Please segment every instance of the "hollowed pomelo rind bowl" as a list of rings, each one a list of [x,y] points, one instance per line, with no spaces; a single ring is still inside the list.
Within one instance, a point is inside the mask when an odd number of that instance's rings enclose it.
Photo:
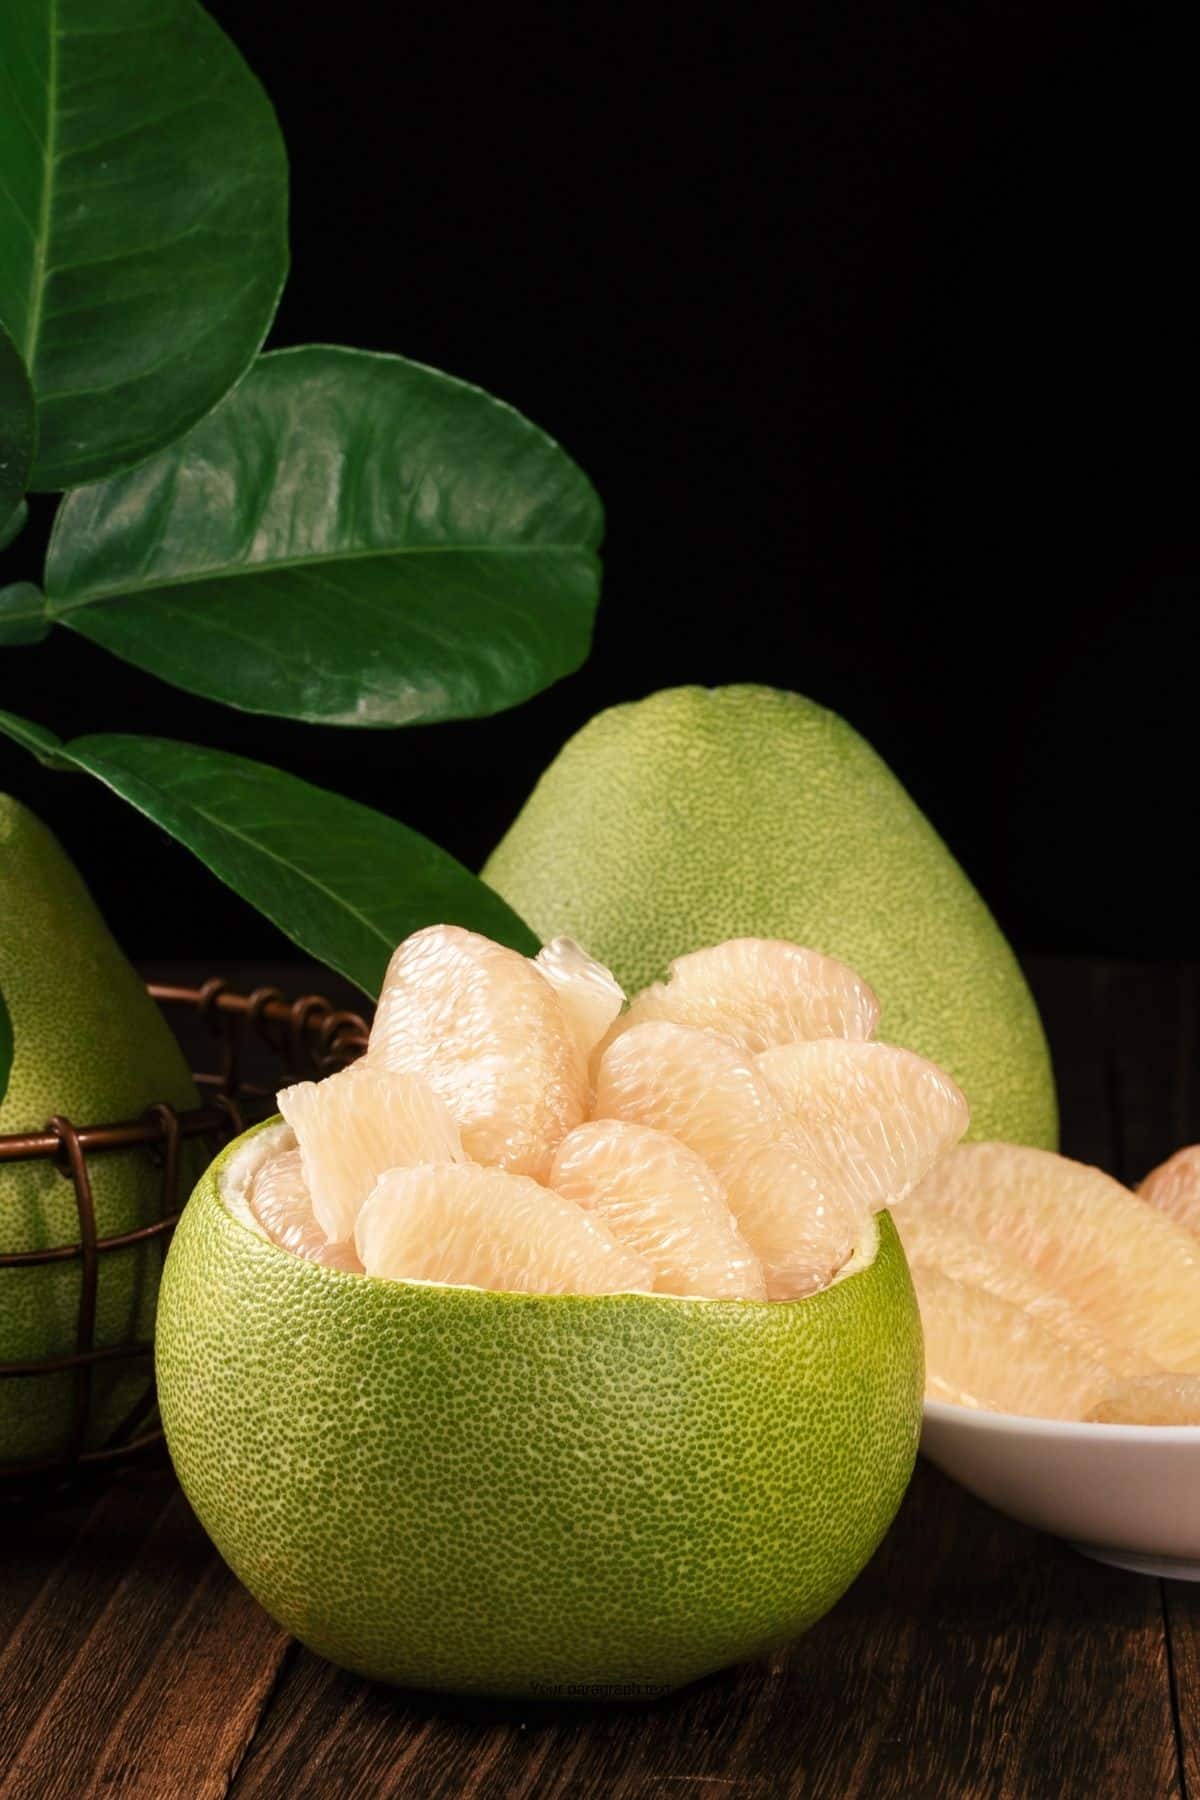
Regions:
[[[227,1209],[218,1185],[246,1138],[227,1148],[196,1188],[177,1230],[163,1277],[157,1330],[157,1378],[168,1445],[185,1492],[223,1557],[274,1618],[321,1655],[374,1678],[419,1687],[520,1695],[570,1689],[660,1691],[777,1645],[808,1627],[829,1608],[868,1561],[894,1516],[912,1471],[920,1425],[923,1359],[918,1310],[899,1240],[886,1214],[870,1266],[801,1302],[768,1304],[647,1295],[541,1296],[379,1280],[313,1266],[261,1239]]]

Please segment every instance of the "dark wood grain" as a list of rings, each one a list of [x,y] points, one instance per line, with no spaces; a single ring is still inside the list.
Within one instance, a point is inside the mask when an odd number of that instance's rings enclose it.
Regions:
[[[1172,1682],[1184,1793],[1192,1800],[1200,1796],[1200,1584],[1169,1582],[1163,1584],[1166,1622],[1169,1636]]]
[[[98,1499],[82,1528],[65,1547],[53,1548],[52,1516],[22,1531],[20,1509],[9,1509],[10,1541],[21,1544],[21,1564],[28,1560],[31,1536],[41,1544],[24,1584],[33,1590],[0,1655],[0,1796],[7,1800],[84,1800],[92,1795],[222,1797],[258,1720],[289,1642],[220,1563],[167,1470],[122,1478]]]
[[[83,1800],[100,1795],[192,1800],[231,1794],[242,1800],[374,1800],[374,1796],[637,1797],[815,1796],[817,1800],[1200,1800],[1200,1587],[1156,1582],[1103,1567],[986,1509],[922,1464],[894,1528],[873,1563],[823,1623],[771,1661],[724,1672],[677,1696],[635,1708],[503,1703],[392,1691],[342,1673],[284,1638],[218,1561],[166,1471],[126,1476],[108,1488],[44,1508],[0,1507],[0,1800]],[[1064,1149],[1131,1179],[1200,1129],[1195,1030],[1200,994],[1196,971],[1040,960],[1031,967],[1060,1070]]]

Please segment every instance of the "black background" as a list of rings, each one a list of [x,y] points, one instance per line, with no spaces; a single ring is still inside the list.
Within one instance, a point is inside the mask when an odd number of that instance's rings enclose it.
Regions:
[[[551,430],[590,473],[608,506],[607,579],[592,662],[580,673],[516,712],[488,721],[390,733],[335,733],[232,714],[157,685],[63,632],[42,648],[4,653],[0,703],[62,730],[128,729],[192,738],[259,756],[395,813],[477,866],[562,740],[600,706],[685,681],[763,680],[809,693],[847,715],[886,756],[970,871],[1019,947],[1154,956],[1195,955],[1196,505],[1195,69],[1166,12],[1049,0],[848,5],[771,26],[731,5],[720,22],[592,8],[409,11],[354,0],[316,9],[213,5],[275,99],[293,158],[293,268],[271,342],[331,341],[399,351],[485,385]],[[282,940],[179,850],[93,785],[43,772],[0,746],[0,778],[57,825],[128,948],[142,956],[272,954]],[[34,530],[6,560],[5,577],[33,572]]]

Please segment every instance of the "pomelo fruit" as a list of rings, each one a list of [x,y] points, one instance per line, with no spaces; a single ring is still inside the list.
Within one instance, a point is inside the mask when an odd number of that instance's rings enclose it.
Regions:
[[[589,956],[571,938],[559,937],[543,947],[533,960],[534,966],[554,988],[583,1063],[588,1065],[593,1052],[617,1017],[625,1001],[625,995],[609,970]]]
[[[16,800],[0,795],[0,983],[12,1021],[15,1053],[7,1092],[0,1107],[0,1133],[40,1131],[54,1114],[80,1125],[135,1119],[158,1100],[184,1111],[200,1104],[189,1073],[167,1023],[109,933],[78,873],[50,832]],[[0,1271],[0,1362],[40,1359],[74,1352],[81,1274],[78,1260]],[[0,1251],[17,1253],[79,1242],[79,1223],[73,1186],[50,1161],[0,1164]],[[74,1377],[60,1374],[0,1378],[0,1464],[57,1456],[67,1447]],[[152,1243],[103,1254],[100,1265],[95,1342],[107,1347],[151,1335],[162,1251]],[[161,1216],[162,1171],[146,1150],[98,1153],[89,1163],[99,1235],[121,1235]],[[88,1443],[101,1444],[145,1393],[150,1369],[145,1358],[95,1366]],[[200,1163],[189,1150],[184,1159],[194,1173]]]
[[[224,1558],[269,1611],[314,1650],[366,1675],[419,1687],[529,1695],[583,1686],[598,1695],[667,1689],[786,1641],[826,1612],[869,1558],[892,1519],[911,1473],[920,1421],[922,1351],[917,1310],[903,1254],[887,1214],[867,1215],[858,1255],[824,1292],[781,1304],[649,1294],[524,1294],[345,1274],[291,1255],[252,1229],[244,1197],[259,1162],[291,1145],[277,1125],[246,1135],[199,1182],[171,1246],[156,1332],[160,1403],[172,1456],[186,1493]]]
[[[1005,1144],[961,1144],[939,1161],[905,1203],[914,1219],[926,1203],[949,1214],[1014,1253],[1091,1320],[1118,1349],[1143,1356],[1164,1369],[1200,1374],[1200,1240],[1099,1170],[1044,1151]],[[992,1353],[1001,1358],[1004,1349],[998,1342]]]
[[[650,1263],[655,1291],[680,1295],[766,1300],[763,1267],[739,1232],[717,1175],[697,1153],[665,1132],[619,1120],[590,1120],[577,1127],[558,1147],[549,1176],[551,1188],[601,1217],[612,1233]]]
[[[617,1029],[656,1019],[726,1033],[750,1053],[763,1052],[773,1046],[826,1038],[870,1039],[880,1014],[877,998],[855,972],[835,960],[790,942],[748,937],[725,942],[673,959],[666,982],[654,984],[637,993]]]
[[[926,1391],[927,1397],[969,1407],[1035,1417],[1078,1419],[1115,1383],[1111,1365],[1082,1345],[1059,1338],[1044,1320],[980,1287],[961,1282],[928,1265],[913,1265],[912,1276],[921,1308],[926,1358]]]
[[[546,939],[564,932],[588,947],[631,993],[661,978],[679,952],[745,936],[791,940],[839,959],[860,973],[881,1001],[880,1036],[932,1059],[956,1080],[970,1103],[972,1136],[1056,1146],[1057,1112],[1049,1057],[1038,1014],[1012,953],[980,897],[926,819],[871,747],[842,719],[801,696],[752,685],[718,689],[680,688],[602,712],[571,739],[542,777],[484,871],[485,877]]]
[[[358,1217],[354,1240],[366,1274],[525,1293],[601,1294],[654,1289],[653,1272],[648,1263],[612,1234],[603,1220],[533,1179],[475,1164],[397,1166],[382,1175]]]
[[[809,1167],[819,1174],[823,1187],[873,1211],[902,1201],[935,1162],[961,1138],[968,1125],[968,1109],[961,1091],[938,1067],[913,1053],[884,1044],[825,1038],[808,1042],[783,1044],[756,1056],[755,1066],[774,1088]]]
[[[1200,1238],[1200,1145],[1189,1145],[1179,1150],[1145,1177],[1137,1189],[1139,1196]]]
[[[443,1100],[421,1076],[400,1075],[361,1061],[318,1082],[304,1081],[279,1092],[279,1110],[294,1131],[315,1222],[330,1241],[347,1242],[353,1238],[356,1219],[380,1172],[395,1165],[463,1161],[464,1152],[460,1133]]]
[[[464,1147],[472,1159],[519,1174],[543,1177],[559,1140],[584,1117],[588,1093],[586,1068],[554,984],[531,960],[478,934],[456,926],[434,925],[411,935],[397,948],[389,963],[369,1039],[366,1062],[377,1068],[423,1077],[442,1098],[460,1128]]]
[[[337,1268],[362,1272],[362,1267],[352,1242],[330,1239],[314,1216],[311,1194],[305,1178],[301,1151],[297,1148],[280,1152],[259,1168],[248,1194],[248,1206],[253,1217],[271,1240],[295,1254]]]
[[[1200,1376],[1161,1373],[1142,1377],[1108,1393],[1085,1416],[1091,1422],[1121,1424],[1174,1426],[1200,1426]]]
[[[1153,1358],[1117,1344],[1092,1319],[1003,1242],[987,1238],[966,1221],[926,1201],[920,1205],[903,1208],[898,1227],[910,1267],[917,1282],[926,1270],[938,1273],[967,1288],[978,1288],[1022,1311],[1067,1345],[1079,1347],[1093,1362],[1110,1367],[1116,1375],[1132,1378],[1154,1371]],[[976,1355],[980,1363],[985,1355],[1003,1363],[1009,1353],[1004,1338],[988,1342],[980,1319]],[[953,1371],[935,1366],[927,1347],[927,1381],[936,1376],[943,1388],[953,1384]]]
[[[789,1300],[822,1288],[845,1263],[862,1230],[866,1210],[844,1193],[831,1191],[803,1153],[773,1088],[756,1067],[756,1059],[723,1034],[653,1019],[623,1032],[606,1049],[599,1064],[594,1111],[596,1119],[619,1119],[665,1131],[701,1156],[717,1175],[740,1233],[761,1262],[769,1300]]]

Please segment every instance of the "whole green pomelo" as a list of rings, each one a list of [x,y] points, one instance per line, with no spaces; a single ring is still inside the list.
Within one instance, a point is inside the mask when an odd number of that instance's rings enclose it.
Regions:
[[[971,1137],[1058,1147],[1057,1106],[1049,1053],[1036,1007],[1012,952],[981,898],[924,816],[875,752],[843,719],[799,695],[750,685],[670,690],[600,713],[566,744],[487,863],[483,876],[544,939],[567,933],[609,966],[630,993],[663,976],[670,958],[738,935],[789,939],[846,961],[872,985],[882,1002],[879,1038],[918,1051],[954,1075],[971,1104]]]
[[[74,866],[46,827],[13,799],[0,794],[0,985],[12,1023],[14,1054],[8,1090],[0,1107],[0,1134],[41,1130],[53,1114],[79,1125],[134,1119],[162,1099],[182,1110],[198,1106],[198,1096],[177,1043],[144,986],[115,943]],[[53,1357],[74,1352],[82,1269],[78,1259],[34,1267],[0,1269],[0,1363]],[[0,1252],[19,1252],[77,1243],[80,1236],[74,1186],[51,1161],[0,1163]],[[56,1456],[66,1447],[71,1417],[72,1374],[0,1377],[0,1464]],[[162,1251],[153,1243],[101,1255],[95,1340],[102,1347],[151,1336]],[[114,1236],[150,1223],[161,1214],[162,1173],[147,1149],[93,1154],[89,1162],[99,1236]],[[144,1358],[95,1366],[89,1444],[101,1443],[145,1392],[151,1373]]]
[[[274,1617],[318,1653],[368,1676],[409,1686],[518,1695],[582,1689],[611,1697],[674,1686],[788,1640],[823,1615],[865,1565],[893,1517],[911,1474],[920,1426],[924,1357],[917,1307],[900,1243],[886,1214],[860,1269],[813,1297],[787,1303],[694,1300],[660,1295],[534,1295],[368,1278],[304,1261],[254,1233],[239,1202],[258,1163],[288,1135],[268,1126],[237,1140],[199,1182],[176,1232],[162,1284],[156,1345],[160,1405],[172,1459],[186,1494],[224,1559]]]

